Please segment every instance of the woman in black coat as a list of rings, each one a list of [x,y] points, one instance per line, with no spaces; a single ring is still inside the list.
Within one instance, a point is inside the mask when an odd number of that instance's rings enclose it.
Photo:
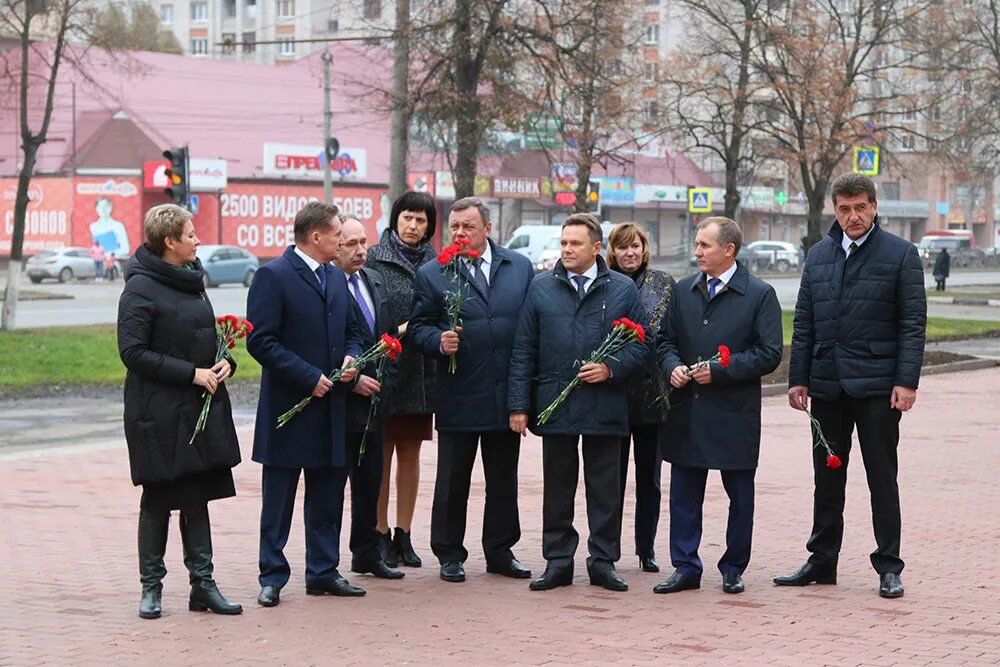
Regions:
[[[946,248],[943,248],[935,261],[933,269],[933,273],[936,283],[936,291],[945,291],[946,287],[945,283],[950,274],[950,256]]]
[[[240,615],[242,606],[228,602],[214,583],[208,501],[236,495],[231,468],[240,463],[240,451],[224,382],[236,367],[231,357],[215,363],[217,341],[215,315],[203,287],[203,271],[195,252],[199,244],[189,211],[168,203],[148,210],[144,220],[145,244],[138,248],[126,266],[118,316],[118,351],[127,371],[124,390],[124,422],[133,484],[143,486],[138,527],[139,572],[143,590],[138,613],[143,618],[158,618],[161,613],[161,593],[170,511],[180,510],[180,529],[191,586],[189,610]],[[207,390],[213,397],[205,429],[189,444]]]
[[[423,563],[413,549],[410,532],[419,483],[419,459],[422,442],[433,437],[433,422],[432,392],[436,365],[434,361],[423,356],[414,344],[408,343],[405,335],[413,304],[413,287],[417,269],[437,257],[429,242],[436,229],[436,211],[433,198],[426,194],[412,191],[404,194],[393,203],[389,220],[389,227],[382,235],[378,244],[369,249],[366,264],[381,273],[385,279],[392,315],[402,340],[403,351],[398,361],[398,377],[391,397],[384,405],[388,416],[385,426],[382,485],[378,505],[377,527],[381,554],[387,565],[394,568],[401,561],[405,566],[418,567]],[[389,491],[394,451],[397,459],[396,489],[397,493],[395,537],[390,537],[388,518]]]
[[[633,444],[635,472],[635,549],[643,572],[659,572],[659,567],[655,560],[654,544],[660,512],[660,487],[662,460],[658,447],[658,432],[667,417],[667,402],[659,399],[666,391],[668,386],[656,363],[654,351],[650,349],[648,364],[637,373],[629,391],[629,424],[630,436],[623,437],[621,446],[620,489],[623,510],[628,470],[630,439]],[[608,267],[632,278],[639,290],[642,303],[650,322],[649,335],[653,336],[667,311],[675,288],[675,281],[668,273],[650,268],[650,244],[645,230],[636,223],[628,222],[617,225],[609,235]]]

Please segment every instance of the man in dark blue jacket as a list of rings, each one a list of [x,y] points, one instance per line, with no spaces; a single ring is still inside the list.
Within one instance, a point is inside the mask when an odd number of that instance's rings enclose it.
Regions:
[[[761,378],[779,366],[783,347],[780,307],[773,287],[751,275],[744,264],[735,260],[743,241],[737,223],[725,217],[710,217],[698,224],[695,254],[701,271],[680,281],[657,338],[658,362],[675,391],[669,396],[671,407],[667,429],[660,429],[659,440],[664,459],[671,463],[670,508],[670,545],[672,565],[677,569],[669,579],[653,588],[655,593],[670,593],[700,587],[703,565],[698,553],[702,531],[702,511],[708,471],[717,468],[730,501],[725,552],[718,563],[725,593],[741,593],[744,589],[742,574],[750,561],[754,510],[754,479],[759,457],[761,425]],[[720,345],[729,348],[729,360],[721,359]],[[721,362],[705,363],[719,353]]]
[[[588,212],[567,216],[561,231],[561,259],[552,270],[535,278],[528,291],[517,332],[511,362],[508,400],[510,429],[525,435],[531,417],[532,431],[543,437],[543,555],[548,563],[543,575],[531,582],[530,590],[546,590],[571,584],[579,535],[573,527],[575,496],[579,473],[578,443],[582,436],[589,537],[587,566],[591,584],[615,591],[627,591],[627,584],[615,571],[614,563],[620,558],[621,517],[619,488],[620,442],[628,433],[627,391],[629,378],[648,360],[650,349],[646,342],[632,341],[602,363],[580,363],[591,356],[609,334],[615,320],[625,317],[645,326],[647,320],[633,279],[609,270],[600,254],[603,233],[598,220]],[[582,381],[543,425],[537,425],[537,417],[576,376]]]
[[[479,257],[474,260],[462,258],[447,267],[430,261],[417,272],[414,288],[414,307],[409,323],[409,338],[426,356],[438,359],[435,414],[438,443],[437,472],[431,524],[431,546],[441,565],[440,577],[447,582],[465,581],[464,563],[468,556],[464,541],[471,475],[477,449],[481,445],[486,488],[482,542],[488,571],[517,579],[532,576],[511,551],[520,538],[517,487],[520,435],[510,430],[506,407],[507,377],[518,317],[533,274],[529,260],[490,241],[489,208],[477,197],[457,200],[450,208],[449,227],[452,241],[466,240]],[[463,294],[460,331],[450,331],[446,304],[447,294],[458,290]],[[456,373],[451,375],[446,357],[456,356]]]
[[[394,384],[397,371],[395,363],[384,359],[381,379],[376,377],[377,362],[362,368],[351,391],[347,397],[346,422],[349,475],[351,490],[351,528],[349,545],[352,553],[352,572],[369,573],[378,578],[393,579],[403,578],[404,574],[385,563],[379,549],[379,536],[377,530],[377,506],[383,471],[383,441],[384,401]],[[349,217],[343,221],[342,245],[334,264],[345,274],[351,295],[355,319],[359,325],[362,349],[369,349],[385,334],[398,337],[398,329],[392,317],[384,278],[380,273],[365,266],[368,246],[366,228],[357,218]],[[373,396],[381,397],[372,414]]]
[[[877,549],[871,555],[871,563],[880,576],[880,596],[890,598],[902,597],[904,589],[899,575],[905,566],[899,556],[901,525],[897,479],[897,453],[900,415],[914,406],[922,362],[926,328],[926,302],[922,263],[913,244],[882,229],[878,223],[875,185],[869,177],[846,173],[833,183],[832,196],[836,220],[828,236],[810,250],[802,275],[795,313],[789,376],[789,404],[797,410],[807,410],[810,396],[813,401],[812,411],[842,466],[828,466],[827,451],[814,439],[813,459],[815,484],[813,526],[806,548],[812,553],[806,564],[792,574],[773,579],[779,585],[835,584],[839,553],[842,544],[846,478],[853,432],[856,426],[870,492]]]
[[[257,601],[263,606],[277,606],[281,589],[289,580],[290,568],[283,552],[289,534],[299,477],[305,470],[306,586],[307,594],[356,596],[365,594],[339,574],[339,524],[349,463],[345,439],[345,396],[348,383],[354,381],[356,370],[346,371],[337,387],[326,376],[332,369],[348,365],[361,351],[361,339],[344,273],[330,265],[341,245],[341,224],[336,207],[312,201],[297,213],[294,224],[295,243],[279,258],[261,267],[248,293],[247,317],[256,327],[247,340],[248,352],[263,366],[252,459],[263,465],[259,563],[261,591]],[[309,395],[313,400],[283,428],[277,429],[277,417]]]

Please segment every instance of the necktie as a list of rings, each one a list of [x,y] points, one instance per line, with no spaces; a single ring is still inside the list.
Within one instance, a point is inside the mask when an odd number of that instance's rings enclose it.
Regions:
[[[857,243],[853,241],[852,241],[849,246],[848,257],[852,255],[858,248],[859,247]]]
[[[481,267],[483,259],[480,257],[473,260],[472,274],[473,282],[480,290],[484,295],[488,295],[489,286]]]
[[[709,297],[711,300],[716,294],[718,288],[722,281],[718,278],[711,278],[707,281]]]
[[[578,297],[581,302],[586,294],[586,290],[585,286],[587,281],[587,277],[580,275],[572,276],[572,280],[576,283],[577,287]]]
[[[375,329],[374,317],[369,307],[360,290],[359,279],[358,273],[354,273],[349,280],[352,287],[354,297],[358,305],[370,331],[374,333]]]
[[[326,268],[324,264],[322,264],[315,270],[315,274],[318,279],[323,293],[326,294],[327,280],[326,272]]]

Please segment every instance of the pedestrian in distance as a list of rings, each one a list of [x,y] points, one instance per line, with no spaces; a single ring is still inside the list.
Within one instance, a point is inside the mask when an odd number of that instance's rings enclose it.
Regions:
[[[167,572],[164,561],[171,511],[178,510],[184,557],[191,587],[188,609],[228,615],[242,613],[242,607],[225,599],[213,578],[213,550],[207,502],[232,496],[236,493],[231,469],[240,462],[241,456],[225,382],[235,373],[236,362],[228,355],[217,363],[216,317],[203,287],[203,270],[195,252],[199,244],[189,212],[171,203],[152,207],[143,218],[146,243],[135,250],[124,271],[125,286],[119,301],[117,332],[119,354],[127,370],[124,391],[124,424],[133,484],[143,485],[138,524],[139,575],[143,587],[138,616],[151,620],[161,616],[162,581]],[[206,390],[213,396],[204,431],[191,443],[192,432],[202,410]]]
[[[101,281],[103,277],[104,264],[105,258],[105,252],[99,241],[94,240],[89,251],[92,260],[94,264],[95,276],[95,281]]]
[[[950,274],[950,257],[947,248],[943,248],[935,261],[933,269],[933,275],[936,282],[936,291],[946,291],[946,281]]]
[[[904,563],[900,556],[901,519],[897,475],[900,418],[914,406],[922,363],[926,330],[926,298],[922,263],[913,244],[884,230],[879,223],[875,183],[866,176],[850,173],[836,178],[831,189],[836,221],[828,235],[810,250],[802,275],[795,312],[789,372],[788,404],[796,410],[806,411],[812,398],[812,412],[833,452],[831,460],[814,431],[813,464],[815,482],[812,531],[805,548],[811,553],[806,564],[790,575],[775,577],[776,585],[835,584],[844,528],[843,509],[853,433],[856,428],[871,497],[873,525],[877,547],[869,559],[879,578],[879,595],[895,599],[905,594],[901,578]]]

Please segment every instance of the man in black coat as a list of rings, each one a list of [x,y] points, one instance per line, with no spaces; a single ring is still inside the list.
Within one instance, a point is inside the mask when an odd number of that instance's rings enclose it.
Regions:
[[[326,376],[332,369],[346,366],[362,352],[360,333],[344,274],[330,265],[341,246],[341,224],[336,207],[312,201],[297,213],[294,225],[295,243],[281,257],[261,266],[248,293],[247,314],[256,329],[247,337],[248,352],[263,366],[254,439],[253,460],[263,465],[259,563],[261,591],[257,601],[267,608],[279,604],[280,589],[289,581],[290,566],[283,552],[290,529],[299,477],[305,475],[306,594],[360,596],[366,591],[351,584],[339,573],[339,526],[349,462],[344,429],[346,388],[358,373],[354,369],[346,371],[337,386]],[[313,400],[283,428],[277,429],[277,417],[309,395]]]
[[[458,199],[450,208],[449,225],[452,240],[466,240],[479,257],[474,260],[458,259],[458,276],[453,269],[430,261],[417,272],[414,289],[414,306],[409,326],[411,339],[427,357],[437,359],[437,394],[435,400],[435,419],[438,432],[437,473],[431,525],[431,546],[441,565],[440,577],[447,582],[465,581],[464,562],[468,556],[464,541],[471,476],[477,448],[481,448],[486,487],[482,542],[488,571],[514,578],[530,578],[531,572],[514,557],[512,549],[520,537],[517,486],[520,435],[510,430],[506,404],[508,372],[519,314],[534,273],[529,260],[490,241],[489,208],[477,197]],[[461,332],[451,331],[447,315],[446,294],[460,289],[464,297],[461,307]],[[457,371],[451,375],[447,358],[455,355]]]
[[[812,410],[842,467],[828,467],[826,450],[814,440],[813,458],[815,482],[813,528],[806,548],[812,553],[807,563],[791,575],[774,578],[777,585],[835,584],[843,531],[843,511],[852,432],[857,429],[869,486],[877,547],[870,560],[880,578],[879,595],[890,598],[902,597],[904,589],[899,575],[905,566],[899,555],[901,526],[897,480],[899,419],[915,402],[923,356],[926,328],[926,301],[922,265],[915,246],[879,227],[875,185],[869,177],[847,173],[833,182],[832,197],[837,221],[826,237],[811,249],[804,267],[796,306],[789,373],[789,404],[797,410],[807,410],[809,397],[813,398]]]
[[[750,561],[754,510],[754,480],[760,450],[761,377],[778,368],[783,348],[780,307],[773,287],[751,275],[744,264],[735,260],[743,241],[738,225],[727,217],[708,217],[698,225],[695,254],[701,271],[680,281],[657,338],[658,362],[675,391],[670,395],[671,409],[667,428],[661,429],[659,436],[663,458],[671,463],[670,510],[670,551],[675,573],[653,589],[658,594],[699,588],[703,569],[698,552],[702,530],[702,512],[708,470],[719,469],[730,502],[725,552],[717,565],[723,576],[723,591],[740,594],[744,589],[742,574]],[[706,363],[717,354],[726,355],[719,346],[727,346],[729,359]]]
[[[384,400],[393,386],[397,371],[395,362],[385,360],[380,381],[376,376],[375,364],[362,369],[351,392],[347,397],[346,414],[347,447],[351,498],[351,522],[350,547],[352,554],[352,572],[369,573],[378,578],[399,579],[405,575],[400,571],[390,568],[384,562],[378,549],[377,507],[383,468],[383,444]],[[380,273],[364,266],[368,249],[366,228],[357,218],[349,217],[343,221],[341,248],[335,261],[336,266],[344,272],[352,298],[355,318],[361,331],[361,348],[366,351],[385,334],[398,337],[398,329],[391,315],[385,281]],[[369,423],[372,399],[376,394],[381,398]]]
[[[546,590],[571,584],[578,536],[572,524],[579,473],[579,442],[582,436],[589,537],[587,566],[591,584],[615,591],[627,591],[627,583],[616,573],[614,564],[620,557],[621,520],[619,487],[620,442],[628,433],[627,389],[630,377],[647,362],[650,348],[646,342],[632,341],[602,363],[580,363],[598,349],[612,329],[613,321],[626,317],[645,327],[647,321],[635,282],[621,273],[609,271],[601,255],[602,231],[598,220],[588,212],[567,216],[561,231],[561,258],[552,270],[536,277],[531,284],[522,311],[512,354],[508,394],[510,430],[525,435],[531,416],[533,432],[543,437],[543,555],[548,563],[542,576],[531,582],[530,590]],[[537,424],[537,417],[576,376],[582,381],[544,424]]]
[[[950,256],[946,247],[942,249],[935,261],[933,268],[933,275],[936,282],[936,291],[946,291],[946,281],[950,274]]]

